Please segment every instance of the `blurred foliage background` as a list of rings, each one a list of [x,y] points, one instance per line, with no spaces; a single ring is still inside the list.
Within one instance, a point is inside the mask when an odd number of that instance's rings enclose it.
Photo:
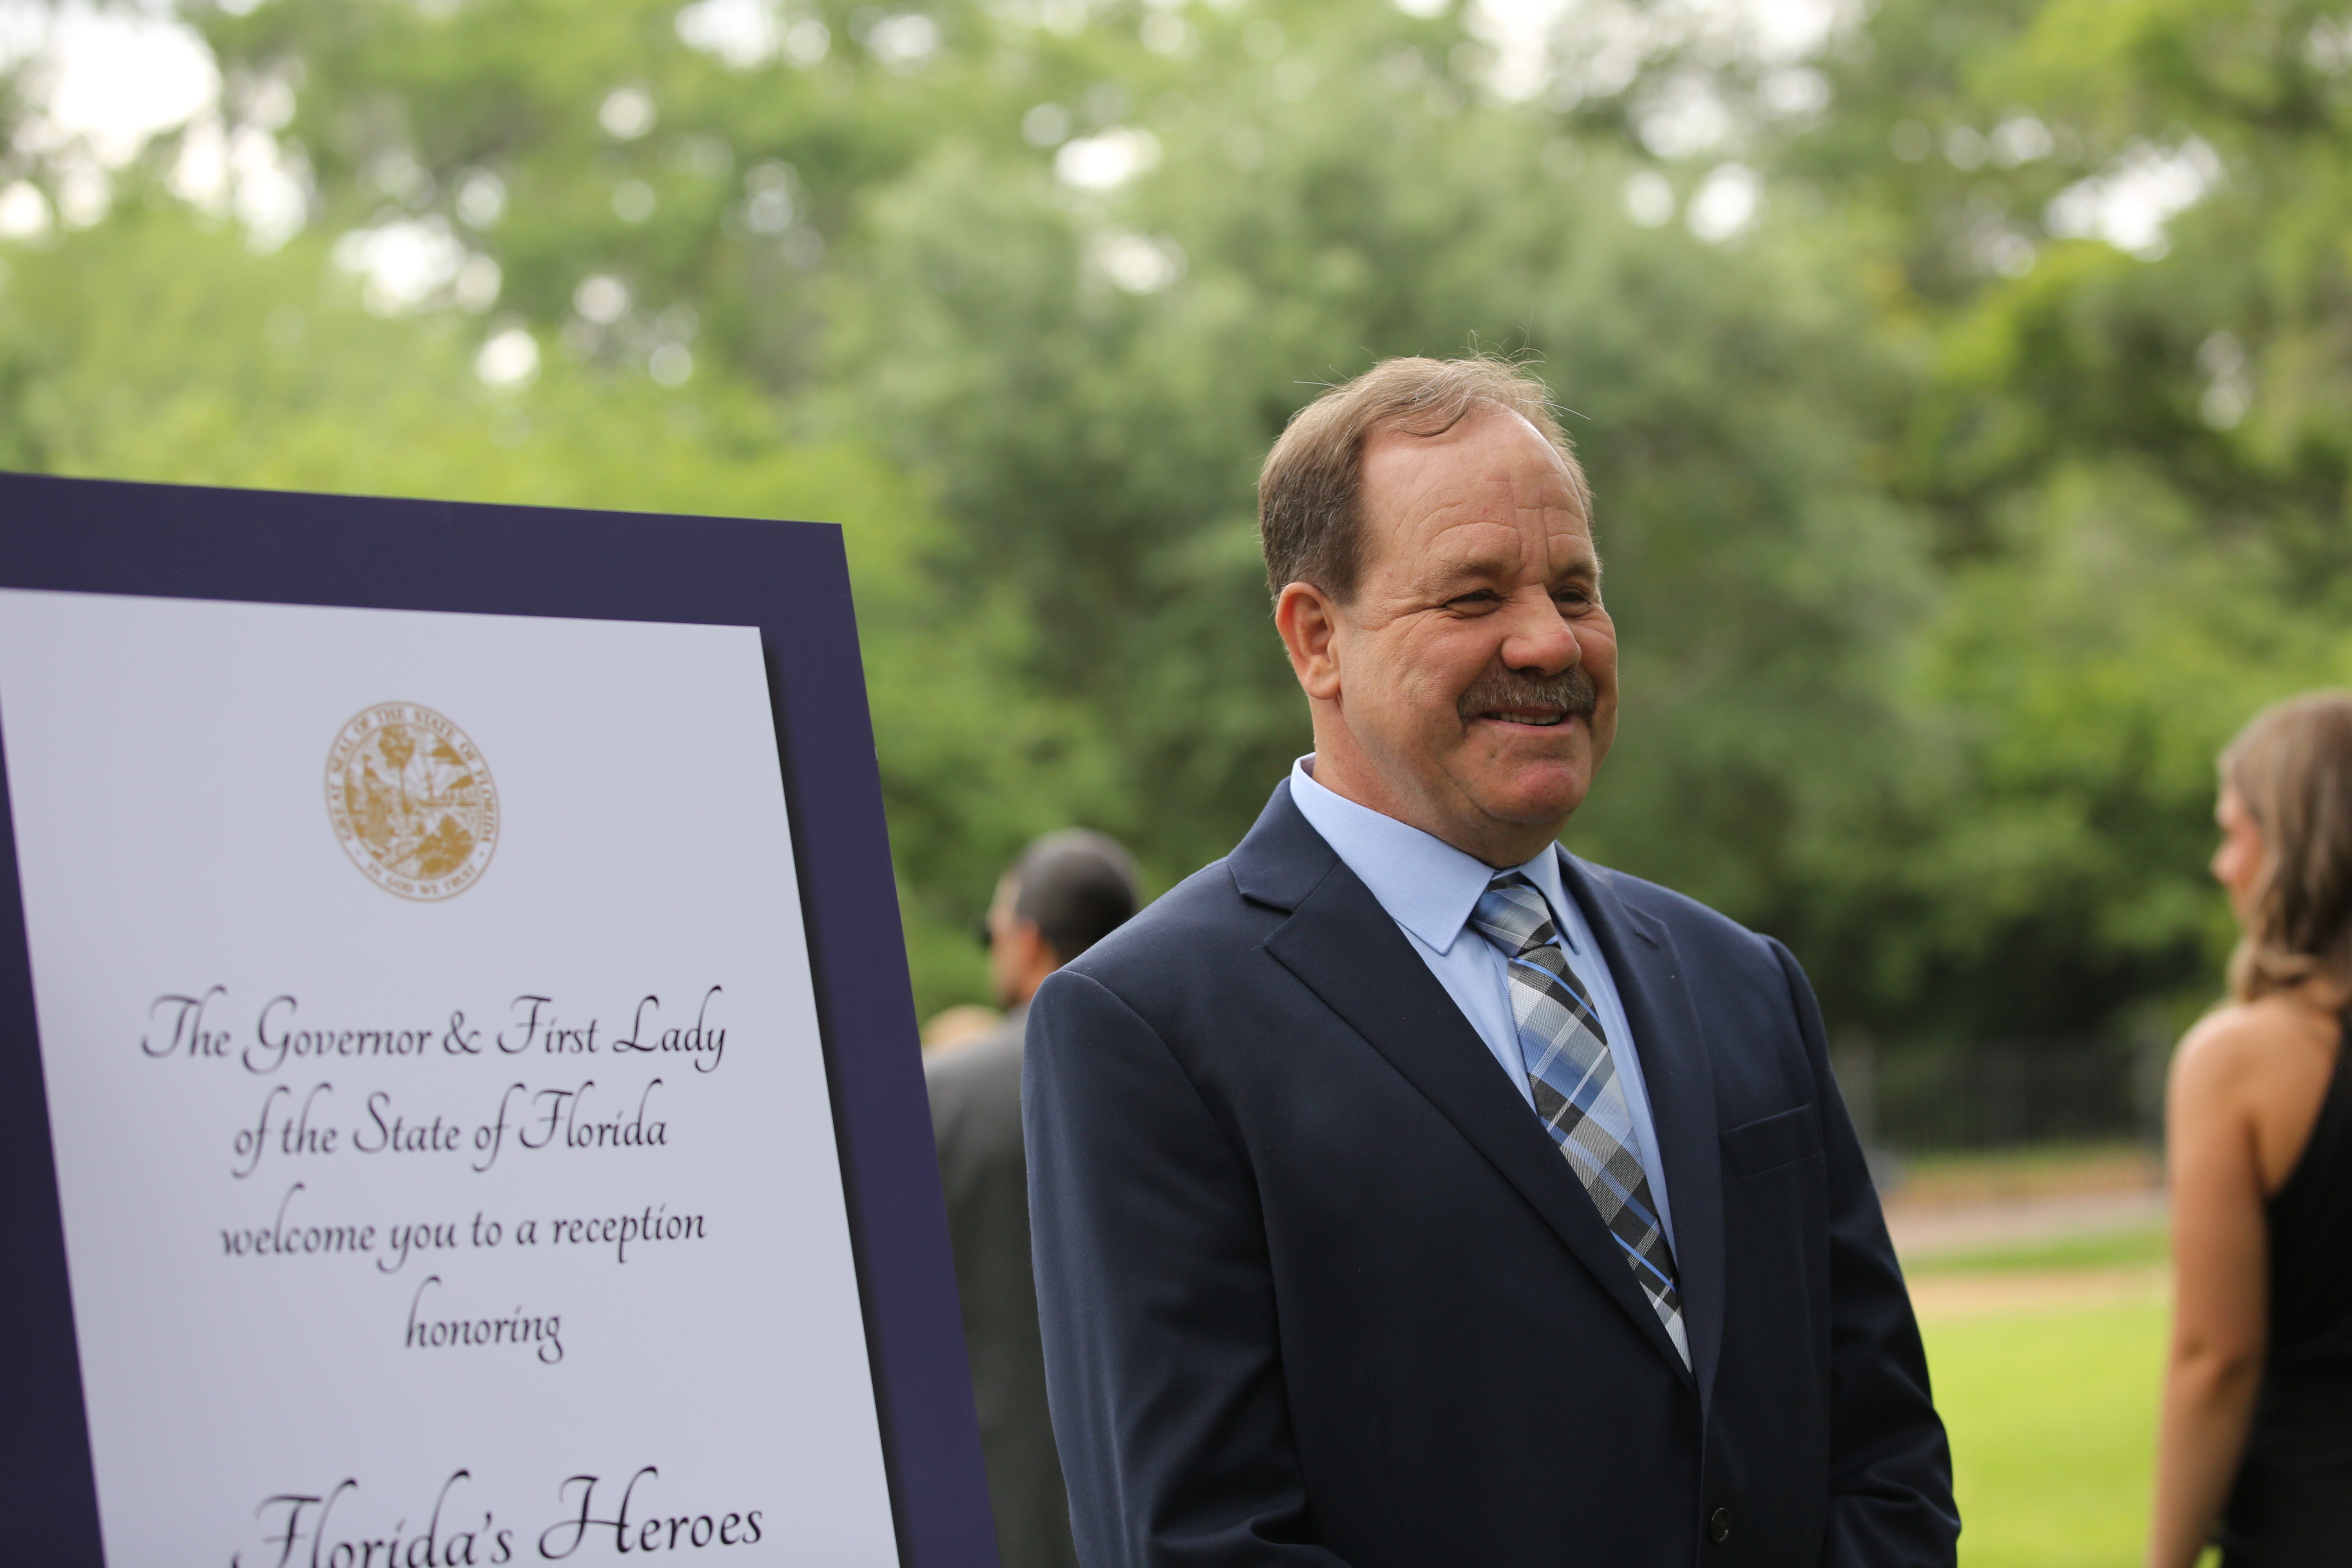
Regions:
[[[2173,1029],[2217,992],[2227,917],[2205,879],[2214,750],[2261,701],[2352,672],[2352,6],[2287,0],[242,0],[92,10],[8,0],[0,21],[0,466],[145,479],[832,520],[847,530],[917,994],[926,1011],[984,990],[969,922],[1027,837],[1074,821],[1123,837],[1163,887],[1231,846],[1307,734],[1270,625],[1252,528],[1255,467],[1287,416],[1324,385],[1394,353],[1523,353],[1553,386],[1592,475],[1626,682],[1619,746],[1568,839],[1580,852],[1682,889],[1792,942],[1840,1031],[1912,1049],[1997,1039],[2073,1050]],[[110,136],[68,122],[61,39],[132,26],[169,32],[203,89],[152,137]]]

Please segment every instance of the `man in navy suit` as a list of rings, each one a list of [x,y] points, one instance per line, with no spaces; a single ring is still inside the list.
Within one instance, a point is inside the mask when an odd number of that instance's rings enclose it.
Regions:
[[[1916,1323],[1856,1139],[1831,1077],[1816,1002],[1787,949],[1670,891],[1567,856],[1554,842],[1608,752],[1616,721],[1616,655],[1584,482],[1536,381],[1494,362],[1396,360],[1322,397],[1292,422],[1260,476],[1260,517],[1278,629],[1311,708],[1316,749],[1280,785],[1245,840],[1044,984],[1030,1012],[1024,1099],[1035,1258],[1053,1419],[1087,1568],[1620,1568],[1714,1563],[1893,1568],[1952,1563],[1958,1523]]]

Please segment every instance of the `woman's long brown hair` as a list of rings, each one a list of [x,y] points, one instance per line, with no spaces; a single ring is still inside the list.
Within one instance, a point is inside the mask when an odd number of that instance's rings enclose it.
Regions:
[[[2330,690],[2305,694],[2276,704],[2255,717],[2221,755],[2219,766],[2222,784],[2234,792],[2260,832],[2264,851],[2240,941],[2231,959],[2228,977],[2233,997],[2242,1004],[2278,992],[2298,991],[2332,1011],[2352,1005],[2352,692]]]

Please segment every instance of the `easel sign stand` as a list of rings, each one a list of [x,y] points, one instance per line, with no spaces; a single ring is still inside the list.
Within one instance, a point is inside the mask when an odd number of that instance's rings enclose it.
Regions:
[[[397,1568],[641,1562],[988,1568],[995,1562],[840,531],[828,526],[237,492],[0,475],[0,1502],[9,1560],[57,1567]]]

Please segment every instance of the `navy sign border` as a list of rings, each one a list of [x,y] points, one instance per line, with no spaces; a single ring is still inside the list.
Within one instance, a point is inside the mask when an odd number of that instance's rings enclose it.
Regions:
[[[0,587],[245,602],[753,626],[760,629],[784,781],[900,1557],[905,1568],[995,1568],[997,1561],[924,1084],[841,529],[830,524],[623,513],[167,486],[0,473]],[[0,815],[0,1528],[10,1559],[64,1568],[101,1568],[102,1552],[37,1035],[11,812]]]

